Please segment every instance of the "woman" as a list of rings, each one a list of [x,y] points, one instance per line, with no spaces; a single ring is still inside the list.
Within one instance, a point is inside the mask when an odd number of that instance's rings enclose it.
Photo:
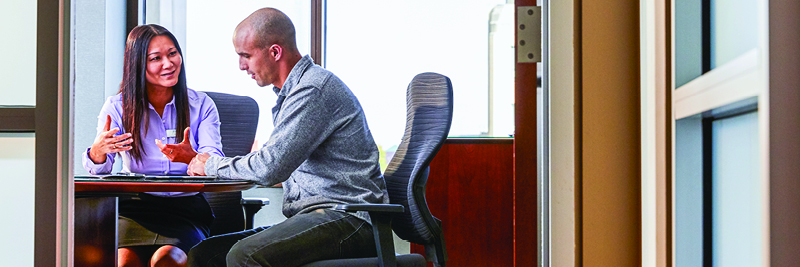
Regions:
[[[115,156],[118,152],[123,160],[122,172],[161,175],[184,175],[190,159],[173,158],[170,153],[177,149],[222,156],[218,114],[213,101],[204,94],[187,88],[181,50],[174,36],[163,27],[151,24],[139,26],[133,29],[128,36],[125,50],[123,78],[120,88],[120,93],[107,99],[98,118],[98,135],[91,147],[83,154],[83,167],[92,174],[109,174],[112,170]],[[187,253],[190,248],[209,235],[209,228],[213,218],[211,210],[203,194],[174,192],[140,193],[138,197],[119,198],[118,251],[118,266],[185,266]]]

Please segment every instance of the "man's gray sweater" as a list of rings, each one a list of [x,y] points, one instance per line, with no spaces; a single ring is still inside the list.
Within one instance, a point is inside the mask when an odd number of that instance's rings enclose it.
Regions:
[[[243,156],[228,158],[213,156],[208,159],[205,166],[205,173],[223,178],[252,180],[265,186],[283,183],[284,193],[283,214],[288,217],[320,208],[329,208],[337,204],[388,203],[389,199],[384,179],[379,169],[379,152],[368,127],[364,113],[359,102],[347,86],[332,73],[314,64],[310,56],[304,56],[292,69],[282,88],[273,87],[278,97],[278,102],[273,110],[273,122],[275,127],[267,143],[259,150]],[[358,217],[370,222],[367,212],[358,212]]]

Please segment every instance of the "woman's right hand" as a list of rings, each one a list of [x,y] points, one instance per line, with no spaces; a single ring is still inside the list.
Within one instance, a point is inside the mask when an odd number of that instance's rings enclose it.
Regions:
[[[96,164],[104,163],[108,153],[115,153],[132,149],[131,144],[133,140],[130,138],[133,134],[127,133],[116,136],[113,135],[121,130],[118,128],[110,129],[111,121],[110,115],[107,115],[107,119],[104,128],[92,145],[89,152],[90,159]]]

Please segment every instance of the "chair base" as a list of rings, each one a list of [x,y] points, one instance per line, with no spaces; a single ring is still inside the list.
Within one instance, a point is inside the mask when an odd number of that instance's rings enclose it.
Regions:
[[[325,260],[311,263],[301,266],[304,267],[342,267],[365,266],[373,267],[375,266],[379,266],[377,256],[372,258],[361,258],[347,259]],[[426,260],[422,255],[416,254],[406,254],[402,255],[397,255],[397,266],[406,267],[426,267]]]

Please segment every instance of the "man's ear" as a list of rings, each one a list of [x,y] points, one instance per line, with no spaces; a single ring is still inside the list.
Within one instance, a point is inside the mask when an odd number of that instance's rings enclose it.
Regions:
[[[277,44],[274,44],[270,46],[268,50],[269,55],[273,57],[275,61],[279,61],[282,56],[282,50],[283,50],[281,46]]]

